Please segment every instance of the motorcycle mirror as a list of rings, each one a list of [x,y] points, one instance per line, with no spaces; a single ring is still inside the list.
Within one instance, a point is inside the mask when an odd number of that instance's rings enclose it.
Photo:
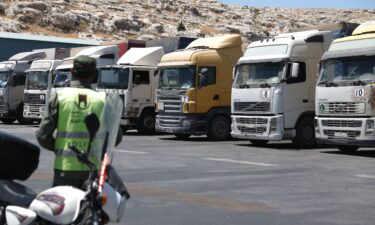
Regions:
[[[90,144],[93,139],[95,135],[99,129],[100,123],[98,117],[93,113],[89,113],[85,118],[85,123],[89,133]]]

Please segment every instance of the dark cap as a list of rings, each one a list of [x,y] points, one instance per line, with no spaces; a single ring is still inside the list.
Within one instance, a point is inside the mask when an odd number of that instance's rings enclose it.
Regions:
[[[78,57],[74,59],[73,66],[73,68],[78,75],[81,74],[87,74],[94,73],[96,70],[96,63],[95,59],[92,58],[87,56],[78,56]]]

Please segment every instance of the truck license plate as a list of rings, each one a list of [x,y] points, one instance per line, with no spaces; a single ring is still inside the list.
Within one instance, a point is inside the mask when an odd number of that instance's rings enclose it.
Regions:
[[[343,132],[335,132],[334,135],[336,137],[347,137],[347,133]]]

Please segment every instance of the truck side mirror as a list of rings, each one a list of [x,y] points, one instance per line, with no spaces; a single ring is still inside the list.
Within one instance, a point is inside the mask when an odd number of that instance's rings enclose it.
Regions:
[[[299,73],[299,63],[292,63],[291,70],[291,77],[293,78],[297,78]]]
[[[202,69],[198,75],[199,77],[199,88],[206,86],[206,79],[207,81],[206,75],[208,71],[208,69],[206,68],[202,68]]]

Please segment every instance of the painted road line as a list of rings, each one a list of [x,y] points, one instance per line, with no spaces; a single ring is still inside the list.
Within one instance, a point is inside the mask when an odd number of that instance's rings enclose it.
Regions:
[[[203,158],[203,160],[215,161],[226,162],[241,164],[249,165],[253,165],[269,167],[274,167],[279,165],[276,164],[272,164],[257,162],[244,161],[236,160],[227,159],[217,158]]]
[[[359,174],[361,175],[354,175],[357,177],[362,178],[366,178],[375,179],[375,176],[371,175]]]
[[[123,153],[136,154],[147,154],[147,152],[136,151],[122,150],[116,150],[114,151]]]

